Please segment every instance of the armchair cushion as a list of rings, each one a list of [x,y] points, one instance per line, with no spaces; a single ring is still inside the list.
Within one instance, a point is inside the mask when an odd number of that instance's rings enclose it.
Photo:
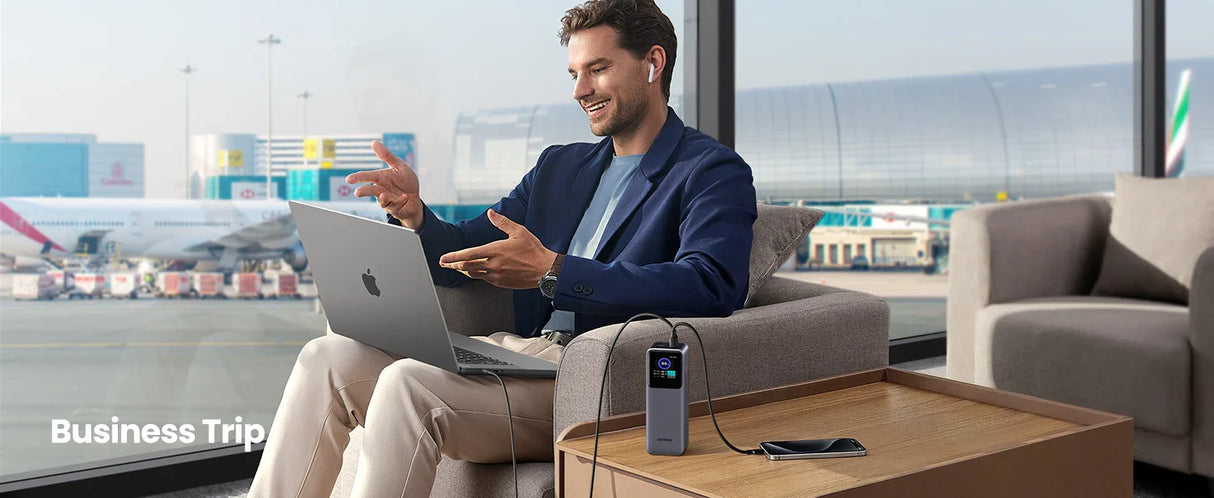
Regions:
[[[1094,295],[1117,296],[1187,304],[1193,271],[1199,255],[1209,247],[1214,247],[1214,178],[1149,179],[1123,174],[1117,176],[1109,238],[1106,244],[1100,276],[1093,291]]]
[[[1137,428],[1173,436],[1186,436],[1190,430],[1190,347],[1188,337],[1188,310],[1183,306],[1131,299],[1087,296],[1062,296],[1030,299],[989,306],[978,313],[976,346],[983,354],[977,360],[979,384],[1133,417]]]
[[[748,293],[744,307],[750,307],[755,294],[767,280],[790,255],[822,217],[824,213],[819,210],[793,206],[778,206],[759,204],[756,220],[753,225],[753,238],[749,269]]]

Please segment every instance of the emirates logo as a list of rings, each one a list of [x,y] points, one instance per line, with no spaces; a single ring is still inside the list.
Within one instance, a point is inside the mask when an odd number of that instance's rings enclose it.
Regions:
[[[121,162],[115,162],[111,167],[110,177],[100,179],[103,185],[111,185],[118,186],[133,185],[133,181],[124,177],[124,168]]]

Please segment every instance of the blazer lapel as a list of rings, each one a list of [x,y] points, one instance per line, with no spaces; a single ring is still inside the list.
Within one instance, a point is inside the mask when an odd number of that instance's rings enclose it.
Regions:
[[[684,130],[683,122],[668,105],[667,119],[658,136],[645,154],[641,162],[630,181],[627,189],[621,196],[605,230],[596,257],[611,243],[623,225],[643,203],[656,186],[669,165],[669,161],[675,148],[681,141]],[[584,213],[585,206],[581,209]]]

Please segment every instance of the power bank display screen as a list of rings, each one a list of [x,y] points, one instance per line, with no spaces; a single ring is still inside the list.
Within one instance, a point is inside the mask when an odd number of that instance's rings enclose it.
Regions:
[[[682,353],[678,351],[651,351],[649,353],[649,388],[662,388],[677,389],[681,387],[683,375],[682,368]]]

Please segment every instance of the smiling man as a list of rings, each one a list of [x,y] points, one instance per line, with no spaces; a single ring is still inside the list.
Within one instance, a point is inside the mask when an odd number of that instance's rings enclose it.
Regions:
[[[454,286],[477,279],[514,291],[515,333],[497,332],[479,339],[557,363],[566,342],[584,331],[621,322],[640,311],[672,316],[728,316],[745,302],[756,203],[750,168],[735,152],[684,124],[668,105],[677,44],[672,23],[651,0],[593,0],[565,12],[558,36],[566,47],[574,98],[586,113],[591,131],[603,141],[548,147],[514,190],[480,217],[453,225],[439,219],[420,199],[418,178],[410,166],[377,142],[372,147],[389,168],[349,175],[348,183],[370,182],[356,190],[358,196],[375,196],[391,222],[418,232],[436,285]],[[355,483],[354,496],[428,496],[441,455],[487,464],[511,461],[506,410],[497,381],[493,377],[459,375],[410,359],[404,359],[331,333],[306,344],[289,379],[250,496],[328,496],[341,466],[342,452],[356,424],[366,429]],[[518,460],[552,461],[553,379],[508,378]]]

